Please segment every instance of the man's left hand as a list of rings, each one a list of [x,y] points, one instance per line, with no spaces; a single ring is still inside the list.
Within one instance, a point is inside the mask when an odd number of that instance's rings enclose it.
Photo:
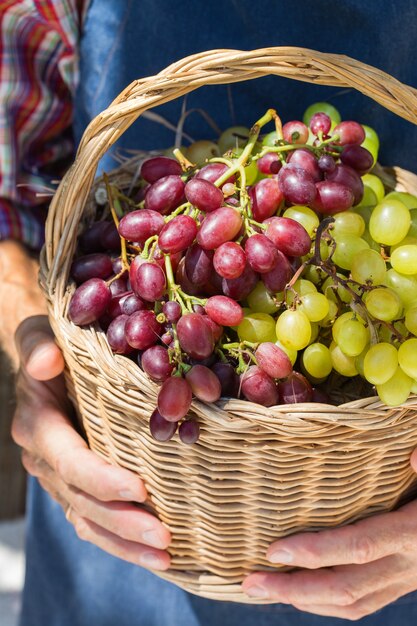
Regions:
[[[393,512],[378,515],[347,526],[325,531],[299,534],[275,542],[268,548],[267,557],[271,564],[285,564],[303,569],[287,573],[257,572],[248,576],[243,583],[243,591],[250,596],[292,605],[300,610],[320,615],[356,620],[372,613],[410,592],[417,590],[417,500]],[[413,467],[417,473],[417,449],[410,460]]]

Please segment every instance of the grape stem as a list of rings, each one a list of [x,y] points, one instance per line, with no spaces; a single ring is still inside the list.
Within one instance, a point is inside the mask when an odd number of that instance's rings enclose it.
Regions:
[[[174,157],[175,156],[184,172],[186,172],[190,169],[195,167],[195,164],[191,163],[185,156],[178,147],[173,150]]]
[[[110,184],[107,174],[103,174],[103,177],[106,187],[110,210],[115,224],[118,230],[119,224],[119,218],[123,217],[123,210],[117,195],[114,198],[113,192],[113,188]],[[129,270],[130,265],[127,256],[126,240],[119,234],[121,245],[121,257],[123,268]],[[118,192],[117,188],[116,190],[117,194]]]

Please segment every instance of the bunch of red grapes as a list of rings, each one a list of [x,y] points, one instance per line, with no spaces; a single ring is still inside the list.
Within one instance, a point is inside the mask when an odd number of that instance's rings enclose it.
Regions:
[[[200,434],[197,420],[187,418],[193,397],[210,404],[222,397],[244,399],[267,406],[288,403],[329,400],[318,385],[334,370],[348,376],[344,362],[338,366],[339,343],[332,348],[332,327],[343,315],[367,329],[369,322],[366,312],[358,322],[357,309],[349,304],[361,299],[372,280],[349,281],[351,267],[334,259],[344,248],[332,235],[333,221],[362,202],[364,187],[362,177],[374,166],[374,157],[364,146],[365,129],[356,121],[343,121],[335,125],[329,115],[318,110],[307,123],[292,120],[283,126],[274,110],[269,110],[250,130],[233,133],[228,149],[199,163],[187,159],[185,151],[176,150],[176,158],[158,155],[142,162],[139,184],[129,196],[106,179],[106,216],[88,227],[79,238],[79,255],[72,263],[71,276],[77,286],[69,305],[69,318],[79,326],[99,323],[113,352],[135,360],[151,380],[161,384],[157,405],[150,418],[150,432],[159,442],[171,439],[179,425],[179,438],[186,443],[194,443]],[[267,122],[275,122],[275,130],[264,137],[259,133]],[[347,359],[357,359],[369,342],[356,354],[340,353]],[[362,250],[349,243],[353,258]],[[353,288],[360,283],[364,291]]]

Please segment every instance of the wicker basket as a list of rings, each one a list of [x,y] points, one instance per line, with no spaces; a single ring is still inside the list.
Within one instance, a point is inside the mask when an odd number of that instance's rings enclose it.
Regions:
[[[89,222],[94,217],[93,185],[97,163],[104,153],[143,111],[192,91],[202,85],[236,82],[273,74],[309,82],[342,87],[353,87],[405,118],[417,124],[417,92],[380,71],[346,57],[297,48],[268,48],[249,52],[218,50],[197,54],[172,65],[156,76],[133,82],[85,131],[75,162],[63,180],[51,204],[41,265],[41,282],[49,304],[51,322],[67,363],[67,383],[92,449],[111,462],[135,471],[145,480],[150,496],[149,506],[172,531],[172,568],[161,576],[198,595],[219,600],[254,602],[241,592],[240,583],[247,572],[269,568],[265,556],[268,545],[276,538],[306,529],[316,529],[343,524],[374,513],[390,510],[417,493],[417,480],[409,464],[410,453],[417,444],[417,397],[411,397],[401,408],[392,408],[382,405],[376,397],[364,398],[335,406],[315,404],[286,405],[268,409],[240,400],[219,401],[215,406],[193,401],[192,410],[201,424],[201,440],[191,447],[180,443],[177,437],[167,443],[158,443],[149,436],[148,419],[155,405],[158,387],[149,380],[132,361],[112,354],[103,332],[95,325],[82,330],[68,321],[67,310],[73,286],[67,286],[71,261],[75,250],[80,221]],[[400,170],[394,172],[406,190],[417,192],[417,177]]]

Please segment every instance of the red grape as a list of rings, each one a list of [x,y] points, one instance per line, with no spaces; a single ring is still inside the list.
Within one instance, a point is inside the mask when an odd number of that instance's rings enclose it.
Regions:
[[[277,178],[265,178],[260,181],[250,189],[249,194],[251,202],[253,218],[259,222],[263,222],[263,220],[270,217],[276,213],[283,203],[284,199],[284,196],[278,184]]]
[[[314,202],[314,208],[321,213],[332,215],[348,209],[353,205],[354,199],[353,193],[349,187],[340,183],[326,180],[316,184],[317,192],[317,196]]]
[[[116,225],[113,223],[106,223],[106,226],[103,231],[102,238],[102,242],[104,249],[116,252],[120,252],[121,246],[120,237]]]
[[[291,121],[283,125],[282,131],[284,140],[288,143],[300,144],[304,144],[307,142],[309,134],[307,126],[303,122],[296,120]]]
[[[176,323],[180,318],[182,313],[180,304],[175,301],[168,301],[163,304],[162,310],[168,322],[172,323]]]
[[[197,233],[197,225],[194,219],[186,215],[178,215],[171,220],[166,224],[164,226],[159,234],[158,243],[161,250],[166,253],[176,253],[186,250],[193,242]]]
[[[229,169],[227,165],[222,163],[209,163],[201,168],[197,174],[196,174],[195,178],[199,179],[203,179],[208,181],[214,183]],[[234,175],[233,175],[227,179],[226,183],[234,183],[236,179]]]
[[[246,265],[246,256],[244,251],[240,245],[234,242],[227,242],[218,247],[214,254],[213,261],[214,268],[217,273],[224,278],[238,278],[243,272]]]
[[[214,340],[212,331],[205,322],[202,316],[196,313],[189,313],[181,317],[177,324],[177,332],[179,341],[182,349],[190,356],[195,359],[204,359],[212,354],[214,347]]]
[[[125,334],[125,325],[130,316],[126,315],[120,315],[111,321],[107,329],[106,335],[110,346],[113,352],[119,354],[128,354],[134,350],[127,341]]]
[[[280,160],[278,154],[274,152],[268,152],[263,156],[258,159],[256,163],[259,171],[264,174],[268,175],[277,174],[280,169],[282,165]]]
[[[143,243],[149,238],[155,235],[159,234],[164,225],[164,219],[162,215],[156,211],[145,209],[133,211],[127,214],[120,220],[119,227],[119,231],[120,235],[129,241]]]
[[[245,253],[249,264],[254,271],[261,273],[270,272],[276,265],[278,258],[278,252],[277,248],[268,237],[262,234],[255,234],[248,238],[245,244]]]
[[[223,278],[222,283],[223,294],[237,301],[242,300],[247,297],[256,285],[259,279],[257,274],[252,269],[249,264],[247,264],[244,271],[238,278],[232,279],[227,279]]]
[[[125,329],[126,338],[128,342],[132,347],[140,350],[144,350],[157,343],[157,342],[162,331],[162,325],[157,322],[154,311],[142,310],[132,314],[126,322]]]
[[[221,244],[234,239],[241,229],[243,221],[239,212],[232,208],[228,207],[222,207],[207,215],[203,221],[197,235],[197,241],[201,247],[207,250],[213,250],[219,247]]]
[[[300,168],[308,173],[312,178],[315,183],[322,179],[322,174],[318,164],[318,161],[316,157],[312,152],[305,148],[295,149],[287,158],[287,163],[289,163],[293,166]]]
[[[223,203],[224,199],[222,191],[218,188],[210,181],[195,177],[194,179],[189,180],[185,187],[185,195],[188,201],[189,202],[198,209],[204,212],[211,212],[219,208]]]
[[[239,394],[240,381],[239,377],[230,363],[216,362],[211,369],[216,375],[220,381],[221,385],[221,397],[232,397],[237,398]]]
[[[312,387],[308,380],[302,375],[296,372],[292,372],[285,381],[278,382],[279,395],[281,403],[286,404],[291,404],[303,402],[310,402],[312,399]]]
[[[239,325],[243,318],[243,311],[239,304],[234,300],[228,297],[220,295],[209,297],[206,303],[205,308],[207,315],[215,322],[220,325],[235,326]]]
[[[287,217],[272,217],[268,222],[267,228],[265,232],[267,238],[269,238],[276,247],[287,256],[294,256],[298,257],[306,255],[310,251],[311,245],[311,240],[309,235],[305,228],[297,221]]]
[[[186,420],[180,424],[178,433],[181,441],[185,444],[192,445],[198,440],[200,432],[199,426],[197,422],[193,420]]]
[[[119,277],[111,282],[109,286],[111,292],[112,298],[113,298],[119,295],[126,293],[127,289],[127,279],[123,278],[124,277]]]
[[[146,301],[153,302],[160,299],[165,292],[166,288],[166,281],[164,272],[157,263],[149,262],[143,262],[134,266],[134,261],[130,267],[130,278],[133,291],[141,298]]]
[[[373,166],[374,160],[373,156],[368,150],[361,146],[356,144],[347,144],[344,148],[340,156],[340,159],[344,165],[350,166],[352,168],[361,176],[362,176],[371,170]]]
[[[213,267],[213,251],[204,250],[199,244],[195,243],[190,247],[185,256],[185,268],[186,274],[190,281],[196,285],[204,285],[208,280],[209,282]]]
[[[309,125],[310,129],[313,133],[313,134],[317,136],[321,133],[324,135],[328,135],[331,127],[331,119],[326,113],[322,112],[317,112],[311,117]]]
[[[180,176],[174,175],[171,175],[161,178],[151,185],[146,194],[144,203],[145,209],[153,210],[163,214],[168,214],[178,207],[184,200],[184,189],[185,185]]]
[[[207,315],[205,314],[201,317],[208,326],[212,332],[213,336],[214,343],[217,343],[219,341],[223,334],[223,326],[222,326],[217,323],[211,318]]]
[[[177,175],[179,176],[183,173],[179,162],[171,158],[163,156],[158,156],[150,158],[143,162],[140,173],[142,178],[149,183],[153,183],[163,177],[170,175]]]
[[[191,387],[185,379],[176,376],[171,377],[164,381],[158,395],[158,410],[161,416],[171,422],[177,422],[183,418],[188,412],[190,408],[192,400],[192,394]]]
[[[292,372],[292,364],[287,354],[280,348],[272,342],[264,342],[259,345],[255,352],[255,356],[259,367],[271,377],[280,379],[285,378]]]
[[[100,222],[96,222],[92,224],[80,235],[79,239],[79,243],[82,250],[87,253],[98,252],[102,251],[104,248],[102,241],[103,235],[108,226],[109,222],[102,221]]]
[[[149,424],[150,428],[150,432],[154,439],[160,442],[165,442],[170,440],[173,436],[177,428],[177,422],[168,421],[161,415],[156,408],[151,415]]]
[[[360,144],[364,141],[365,137],[365,132],[362,126],[358,123],[354,121],[343,121],[336,125],[332,132],[332,136],[339,136],[339,138],[336,143],[340,145],[353,144]]]
[[[144,351],[141,356],[141,366],[148,376],[155,382],[162,382],[170,376],[173,371],[174,367],[170,362],[167,348],[160,345],[154,345]]]
[[[263,371],[260,367],[254,365],[249,367],[247,371],[242,375],[241,382],[241,389],[243,394],[247,400],[269,407],[278,404],[278,390],[274,380]]]
[[[220,398],[221,392],[221,385],[218,378],[214,372],[204,365],[196,364],[186,373],[186,378],[192,390],[193,395],[200,400],[207,402],[215,402]]]
[[[107,254],[101,253],[95,253],[82,256],[73,261],[70,272],[72,277],[78,285],[92,278],[100,278],[104,279],[110,277],[113,272],[113,267],[111,259]]]
[[[318,164],[321,170],[326,173],[329,173],[334,171],[336,167],[336,163],[334,159],[331,155],[327,154],[322,154],[318,160]]]
[[[280,251],[278,251],[278,256],[276,265],[270,272],[262,274],[262,281],[268,290],[274,293],[282,291],[289,282],[293,274],[294,273],[289,259]]]
[[[99,319],[105,312],[111,300],[111,292],[105,281],[99,278],[91,278],[78,287],[71,298],[68,314],[71,321],[78,326],[89,324]]]
[[[283,167],[278,174],[278,182],[286,200],[293,204],[308,205],[313,201],[316,195],[316,190],[313,179],[310,174],[301,168],[289,164]]]
[[[359,174],[352,168],[347,165],[342,164],[338,164],[334,170],[326,175],[326,179],[330,181],[339,183],[351,189],[354,196],[354,205],[358,204],[362,199],[364,191],[364,187],[363,182]]]

